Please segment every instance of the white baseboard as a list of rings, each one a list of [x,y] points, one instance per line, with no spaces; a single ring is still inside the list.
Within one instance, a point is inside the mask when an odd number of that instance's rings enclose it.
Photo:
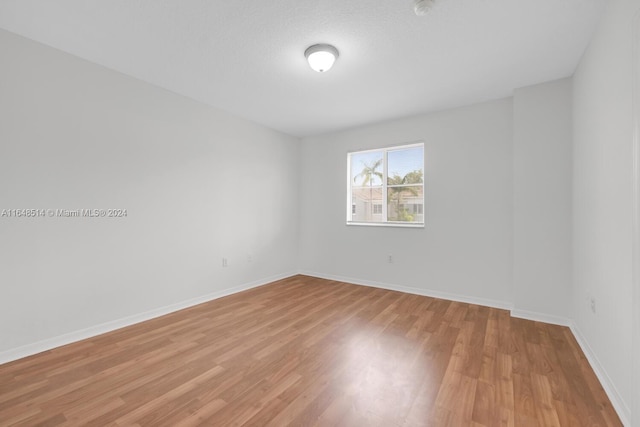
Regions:
[[[514,317],[529,320],[552,324],[569,327],[574,323],[568,318],[525,310],[513,309],[511,312],[511,316]]]
[[[308,271],[300,271],[299,274],[325,279],[343,282],[352,284],[379,288],[413,294],[438,298],[459,302],[481,305],[500,309],[511,310],[511,305],[509,302],[462,295],[433,290],[402,286],[387,283],[368,280],[364,280],[334,275],[330,275]]]
[[[90,327],[61,335],[16,348],[0,352],[0,364],[6,363],[39,353],[109,332],[128,326],[155,318],[187,308],[246,290],[261,286],[279,280],[296,275],[298,273],[292,272],[273,276],[215,292],[167,306]]]
[[[631,427],[631,413],[630,409],[626,404],[612,381],[601,364],[582,333],[575,323],[571,321],[570,328],[573,334],[606,393],[624,426]]]

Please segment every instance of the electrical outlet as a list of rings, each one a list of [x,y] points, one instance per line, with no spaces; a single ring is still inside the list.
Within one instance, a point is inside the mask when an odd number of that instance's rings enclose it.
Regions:
[[[387,262],[390,263],[394,263],[394,259],[393,255],[389,254],[387,258]]]
[[[228,267],[228,262],[227,258],[222,258],[222,267]]]
[[[589,300],[591,312],[595,314],[596,312],[596,302],[595,297],[591,296]]]

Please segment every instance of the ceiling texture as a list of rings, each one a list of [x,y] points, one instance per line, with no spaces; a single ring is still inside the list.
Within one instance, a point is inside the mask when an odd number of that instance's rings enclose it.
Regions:
[[[512,96],[513,89],[572,75],[606,6],[606,0],[437,0],[427,15],[418,18],[413,11],[413,0],[0,0],[0,27],[7,30],[283,132],[300,137],[317,135],[376,122]],[[320,74],[310,69],[304,57],[305,48],[316,43],[333,44],[341,54],[331,71]]]

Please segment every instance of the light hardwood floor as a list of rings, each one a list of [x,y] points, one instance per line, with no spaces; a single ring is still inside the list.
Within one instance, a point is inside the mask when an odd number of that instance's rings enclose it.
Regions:
[[[39,425],[241,426],[503,426],[617,426],[622,425],[569,328],[512,318],[508,311],[301,276],[296,276],[67,346],[0,366],[0,426]]]

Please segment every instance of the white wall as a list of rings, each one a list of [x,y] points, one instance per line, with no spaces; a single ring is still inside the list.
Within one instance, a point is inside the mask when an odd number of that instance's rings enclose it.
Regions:
[[[587,343],[608,378],[610,387],[622,403],[621,416],[629,418],[632,394],[632,190],[632,20],[640,6],[637,0],[610,0],[604,17],[574,76],[573,99],[574,133],[574,287],[573,298],[576,329]],[[587,299],[590,294],[596,299],[596,313],[591,312]],[[634,425],[640,425],[640,413],[634,413]]]
[[[633,101],[634,139],[634,216],[633,220],[634,232],[632,256],[633,256],[633,299],[632,314],[634,319],[633,328],[633,346],[632,353],[634,366],[633,379],[633,391],[632,418],[636,425],[640,425],[640,11],[635,16],[633,27],[634,40],[633,71],[634,97]]]
[[[572,243],[571,239],[572,191],[571,187],[572,127],[571,78],[518,89],[514,93],[514,309],[515,315],[545,319],[554,323],[566,323],[571,316],[570,301],[572,273]]]
[[[304,272],[325,277],[333,277],[420,292],[486,302],[494,305],[510,307],[512,299],[512,238],[513,234],[512,115],[512,99],[503,99],[478,105],[384,123],[334,134],[304,139],[301,148],[301,168],[303,172],[300,187],[300,268]],[[424,229],[408,229],[346,225],[346,157],[349,150],[381,147],[419,140],[425,142],[425,211],[426,225]],[[394,255],[394,264],[387,263],[388,254]]]
[[[0,218],[0,362],[61,342],[56,337],[78,338],[77,330],[101,331],[95,326],[131,316],[186,301],[296,272],[297,224],[298,140],[6,32],[0,30],[0,209],[37,208],[127,208],[129,216],[120,219],[56,218]],[[221,268],[221,257],[229,258],[229,267]]]

